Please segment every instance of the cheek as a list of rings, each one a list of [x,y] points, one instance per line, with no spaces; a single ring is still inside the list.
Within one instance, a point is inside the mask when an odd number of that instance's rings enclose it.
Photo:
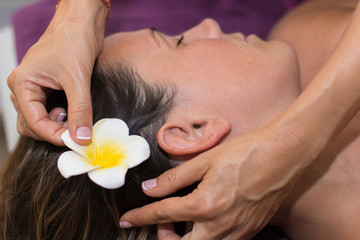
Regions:
[[[299,91],[299,67],[296,54],[293,48],[289,45],[283,42],[277,41],[268,44],[262,51],[256,50],[257,51],[248,52],[246,56],[244,56],[245,59],[239,62],[238,74],[244,76],[252,89],[256,92],[259,90],[264,94],[268,91],[268,95],[276,95],[283,91],[289,91],[293,92],[294,90]],[[258,93],[260,97],[262,95]]]
[[[262,114],[262,115],[257,117],[262,118],[260,125],[266,124],[288,108],[300,94],[300,82],[298,65],[294,58],[285,58],[281,60],[268,62],[263,68],[259,68],[257,78],[252,84],[248,84],[247,89],[248,94],[254,96],[248,100],[254,103],[253,109]]]
[[[262,54],[253,54],[249,60],[240,62],[238,74],[240,79],[238,91],[240,102],[237,108],[241,109],[243,116],[237,116],[243,120],[244,128],[249,130],[263,126],[287,109],[287,107],[300,95],[300,86],[299,69],[296,56],[291,48],[273,48],[270,53]]]

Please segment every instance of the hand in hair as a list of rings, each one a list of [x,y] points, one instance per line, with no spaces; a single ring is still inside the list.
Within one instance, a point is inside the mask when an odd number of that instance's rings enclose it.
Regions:
[[[90,80],[95,60],[101,50],[103,41],[106,16],[106,9],[101,1],[93,1],[93,4],[87,4],[85,9],[82,5],[82,1],[70,1],[60,5],[52,21],[38,42],[30,48],[20,65],[12,73],[8,79],[8,84],[12,92],[11,98],[18,113],[18,130],[20,134],[30,136],[39,140],[45,140],[59,146],[64,144],[59,137],[68,127],[74,141],[80,144],[86,144],[91,140],[92,110],[90,92]],[[68,124],[64,125],[63,119],[66,112],[63,108],[49,114],[45,107],[48,95],[50,90],[65,90],[68,102]],[[77,132],[80,127],[86,127],[81,129]]]
[[[293,166],[282,164],[288,160],[288,155],[283,153],[292,152],[298,141],[291,141],[285,131],[281,137],[280,131],[273,132],[269,127],[230,140],[162,174],[155,180],[143,184],[145,194],[154,197],[166,196],[184,187],[196,182],[200,182],[197,188],[191,193],[184,197],[171,197],[131,211],[122,216],[120,221],[122,227],[130,227],[129,223],[134,226],[142,226],[160,223],[168,223],[182,221],[194,221],[193,230],[182,237],[176,235],[170,224],[158,225],[158,236],[160,240],[179,239],[204,240],[215,239],[249,239],[264,227],[273,215],[288,192],[298,175],[293,173]]]

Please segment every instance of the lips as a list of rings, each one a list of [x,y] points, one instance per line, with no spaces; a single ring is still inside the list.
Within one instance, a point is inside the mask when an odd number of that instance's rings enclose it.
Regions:
[[[243,34],[239,32],[238,33],[228,34],[231,35],[237,38],[238,39],[243,40],[241,41],[247,42],[247,37]]]

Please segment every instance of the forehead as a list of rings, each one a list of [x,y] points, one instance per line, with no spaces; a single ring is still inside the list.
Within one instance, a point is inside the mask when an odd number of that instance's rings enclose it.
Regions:
[[[104,46],[102,51],[99,57],[99,62],[117,62],[121,59],[125,59],[130,60],[136,53],[142,51],[149,52],[151,49],[156,47],[156,43],[153,37],[148,29],[132,32],[123,32],[114,34],[107,37],[104,42]]]

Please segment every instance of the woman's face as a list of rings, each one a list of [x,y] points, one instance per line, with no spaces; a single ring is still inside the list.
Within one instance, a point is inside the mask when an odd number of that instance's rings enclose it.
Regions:
[[[125,61],[131,65],[146,82],[153,83],[161,83],[175,85],[178,91],[175,109],[185,114],[190,114],[194,112],[208,114],[220,114],[230,120],[235,134],[239,134],[263,125],[285,109],[299,94],[299,74],[296,54],[289,44],[279,41],[265,42],[253,35],[246,37],[240,33],[224,34],[217,23],[210,19],[206,19],[198,25],[178,36],[173,37],[165,35],[155,30],[147,29],[135,32],[119,33],[106,38],[103,51],[99,58],[99,63],[102,64]]]

